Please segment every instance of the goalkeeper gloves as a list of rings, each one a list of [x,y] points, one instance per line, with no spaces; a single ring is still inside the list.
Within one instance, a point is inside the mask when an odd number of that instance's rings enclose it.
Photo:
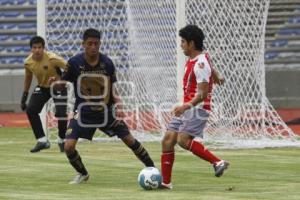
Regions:
[[[21,101],[21,108],[24,112],[25,111],[27,106],[26,103],[28,95],[28,92],[23,92],[22,98]]]

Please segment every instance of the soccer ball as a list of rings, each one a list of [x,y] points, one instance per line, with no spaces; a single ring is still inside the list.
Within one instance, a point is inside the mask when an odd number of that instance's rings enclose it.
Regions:
[[[147,167],[143,169],[142,169],[139,174],[138,177],[138,182],[141,187],[146,190],[150,190],[159,188],[161,184],[162,180],[162,178],[160,172],[157,168],[153,167]]]

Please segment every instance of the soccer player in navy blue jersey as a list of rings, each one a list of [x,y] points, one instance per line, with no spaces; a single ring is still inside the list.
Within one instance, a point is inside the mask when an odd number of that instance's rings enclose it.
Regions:
[[[97,128],[110,136],[116,136],[122,140],[147,167],[152,167],[154,164],[145,148],[133,137],[124,121],[121,119],[122,115],[120,98],[113,92],[115,83],[117,82],[114,65],[111,59],[99,52],[101,35],[98,30],[90,28],[85,31],[83,35],[83,44],[84,52],[76,55],[69,59],[68,63],[68,67],[61,79],[73,83],[76,98],[74,110],[75,112],[74,117],[70,122],[66,137],[65,147],[65,151],[70,163],[79,174],[69,184],[78,184],[88,180],[89,175],[76,148],[78,138],[83,138],[91,140]]]

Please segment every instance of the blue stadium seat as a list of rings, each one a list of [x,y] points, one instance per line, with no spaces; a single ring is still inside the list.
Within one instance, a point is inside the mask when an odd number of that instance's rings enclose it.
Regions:
[[[29,52],[31,50],[29,46],[23,46],[23,51],[25,52]]]
[[[11,52],[23,52],[23,47],[21,46],[12,46],[6,49],[8,50],[6,51]]]
[[[1,57],[0,58],[0,62],[1,64],[5,64],[6,62],[5,58]]]
[[[7,35],[0,35],[0,41],[5,41],[9,39],[9,36]]]
[[[276,52],[266,52],[265,54],[265,58],[266,60],[270,60],[275,58],[278,57],[278,53]]]
[[[121,56],[120,60],[122,61],[120,62],[128,62],[128,57],[126,56]]]
[[[14,2],[18,5],[23,5],[27,3],[27,0],[17,0]]]
[[[288,23],[293,24],[300,24],[300,17],[298,16],[294,17],[292,17],[288,19]]]
[[[118,72],[126,72],[129,68],[129,64],[117,64],[115,65],[118,70]]]
[[[120,50],[128,50],[128,46],[123,44],[120,44],[119,47]]]
[[[19,23],[17,27],[20,29],[36,29],[37,25],[36,23],[21,23],[20,25]]]
[[[37,12],[35,11],[27,11],[22,14],[26,17],[36,17],[37,16]]]
[[[12,64],[16,63],[16,58],[14,57],[0,57],[0,63],[5,64]]]
[[[65,1],[63,0],[54,0],[56,1],[52,0],[47,0],[50,2],[47,4],[59,3],[63,3]]]
[[[13,3],[13,1],[9,0],[1,0],[0,3],[0,5],[12,5]]]
[[[295,29],[289,28],[291,29],[282,29],[278,31],[278,34],[281,35],[300,35],[300,29],[294,28]]]
[[[4,57],[0,58],[1,59],[0,62],[4,64],[20,64],[24,62],[25,57],[7,57],[3,58]]]
[[[32,5],[36,5],[37,4],[37,0],[29,0],[29,4]]]
[[[0,23],[0,29],[11,29],[15,28],[16,24],[4,23]]]
[[[5,17],[7,17],[8,18],[21,16],[21,13],[17,11],[4,11],[3,13],[2,11],[2,16]]]
[[[107,39],[111,39],[114,38],[114,33],[112,32],[107,32],[102,36]]]
[[[67,45],[64,45],[63,47],[62,45],[62,49],[65,51],[69,51],[71,47]]]
[[[124,31],[125,32],[120,32],[121,38],[124,39],[128,38],[128,32]]]
[[[276,40],[272,42],[270,46],[275,47],[282,47],[287,45],[288,44],[288,40]]]
[[[25,35],[21,34],[17,34],[19,35],[15,35],[9,36],[14,40],[19,40],[23,41],[26,40],[30,40],[31,38],[31,36],[29,35],[23,34]]]

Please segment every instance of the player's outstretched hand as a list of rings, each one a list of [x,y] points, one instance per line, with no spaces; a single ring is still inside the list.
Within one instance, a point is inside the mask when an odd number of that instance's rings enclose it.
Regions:
[[[54,75],[53,77],[49,77],[48,82],[49,86],[50,85],[54,82],[58,80],[58,77],[57,79]]]
[[[219,75],[215,77],[214,78],[214,82],[219,85],[223,85],[225,82],[225,78]]]
[[[188,109],[190,108],[190,105],[185,104],[181,106],[176,106],[173,111],[173,114],[177,117],[178,117],[182,114]]]

